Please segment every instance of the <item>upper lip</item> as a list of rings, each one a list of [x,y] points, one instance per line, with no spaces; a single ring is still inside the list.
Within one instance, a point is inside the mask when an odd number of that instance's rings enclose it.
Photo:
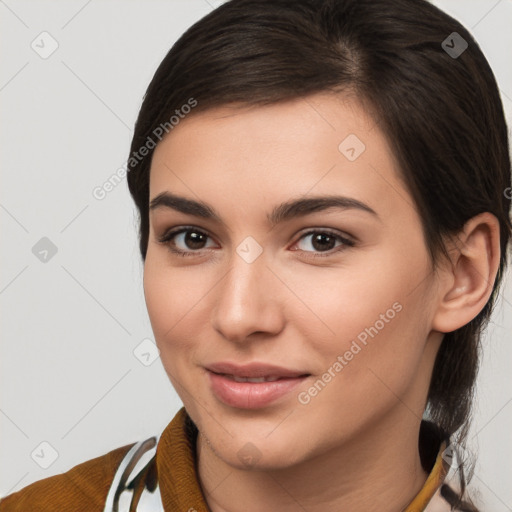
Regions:
[[[232,376],[253,378],[262,377],[285,377],[290,378],[309,375],[309,373],[302,371],[289,369],[271,364],[254,362],[242,365],[229,362],[219,362],[206,366],[206,369],[214,373],[232,375]]]

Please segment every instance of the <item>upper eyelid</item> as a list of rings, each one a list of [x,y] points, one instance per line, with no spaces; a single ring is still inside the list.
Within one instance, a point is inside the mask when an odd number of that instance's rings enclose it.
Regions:
[[[166,238],[170,236],[174,236],[188,231],[195,231],[205,235],[213,239],[214,237],[206,230],[202,228],[199,228],[195,226],[190,226],[184,225],[184,226],[173,228],[166,230],[159,236],[156,237],[159,239]]]

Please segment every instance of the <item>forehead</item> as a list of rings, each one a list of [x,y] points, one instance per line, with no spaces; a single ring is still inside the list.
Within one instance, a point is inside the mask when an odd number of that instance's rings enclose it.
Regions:
[[[196,113],[182,119],[158,145],[153,156],[150,179],[150,199],[168,189],[189,196],[220,198],[222,193],[230,201],[249,206],[248,197],[257,197],[263,202],[271,198],[282,201],[291,196],[298,196],[310,193],[342,193],[386,209],[398,207],[411,208],[412,202],[399,177],[396,162],[387,140],[372,117],[354,97],[330,94],[318,94],[304,98],[263,106],[227,105]]]
[[[155,150],[155,159],[171,149],[175,150],[185,142],[193,141],[197,149],[201,138],[204,145],[213,140],[217,143],[229,144],[246,150],[253,148],[260,154],[257,144],[265,144],[269,150],[278,147],[297,153],[301,147],[316,146],[320,139],[324,139],[323,150],[327,144],[334,145],[334,149],[338,150],[336,142],[340,142],[344,135],[352,133],[368,138],[367,133],[373,131],[375,121],[354,96],[336,94],[323,93],[267,105],[251,105],[233,104],[210,108],[204,111],[192,112],[183,118],[175,125]],[[192,161],[195,155],[187,154],[188,162]],[[281,142],[286,142],[286,147],[280,146]]]

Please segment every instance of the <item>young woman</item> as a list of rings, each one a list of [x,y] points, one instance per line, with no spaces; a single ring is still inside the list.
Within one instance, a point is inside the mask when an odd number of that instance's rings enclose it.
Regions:
[[[401,511],[476,510],[466,490],[463,456],[477,367],[479,339],[494,304],[507,260],[507,247],[512,227],[509,216],[511,173],[506,124],[494,76],[476,42],[462,25],[423,0],[231,0],[192,26],[169,51],[148,88],[135,128],[129,160],[128,184],[140,215],[140,248],[144,264],[144,287],[147,306],[163,365],[184,406],[161,435],[83,463],[67,473],[31,485],[0,502],[0,510],[57,510],[274,511]]]

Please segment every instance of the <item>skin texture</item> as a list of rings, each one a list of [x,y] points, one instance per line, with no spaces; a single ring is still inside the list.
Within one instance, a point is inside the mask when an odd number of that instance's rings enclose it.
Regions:
[[[144,273],[144,289],[149,315],[164,368],[200,433],[197,442],[200,481],[211,511],[309,510],[395,511],[403,509],[422,487],[427,476],[421,467],[418,450],[418,434],[434,361],[444,334],[469,322],[483,308],[491,292],[499,258],[498,222],[488,213],[472,219],[451,246],[451,260],[435,271],[429,258],[419,218],[412,199],[400,179],[390,147],[373,119],[353,97],[318,94],[306,98],[263,107],[228,106],[197,113],[182,120],[154,151],[150,177],[150,200],[165,191],[211,205],[222,221],[201,218],[162,207],[151,211],[149,241]],[[212,393],[204,366],[219,361],[271,363],[312,374],[300,387],[263,409],[249,410],[226,406]],[[276,206],[291,199],[338,194],[366,203],[378,216],[356,209],[332,209],[295,217],[271,227],[266,216]],[[307,404],[299,403],[298,394],[307,391],[350,347],[359,334],[383,318],[388,320],[348,363]],[[201,245],[186,245],[183,233],[165,244],[157,241],[166,231],[188,225],[208,235]],[[365,144],[365,150],[352,162],[337,147],[351,133]],[[331,231],[354,242],[352,247],[336,239],[324,249],[313,243],[314,235],[303,235],[312,228],[317,232]],[[264,251],[250,264],[237,254],[236,248],[250,235]],[[240,457],[249,442],[257,455],[249,468]],[[171,253],[169,246],[194,254],[184,257]],[[386,312],[398,303],[401,309],[390,320]]]

